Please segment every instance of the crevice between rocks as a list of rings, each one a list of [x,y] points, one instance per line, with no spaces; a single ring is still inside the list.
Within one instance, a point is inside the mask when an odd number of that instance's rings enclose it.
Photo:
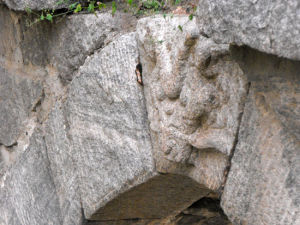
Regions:
[[[249,93],[251,86],[251,82],[248,82],[247,87],[246,95],[244,100],[242,104],[242,110],[239,115],[238,118],[238,125],[234,140],[233,146],[228,157],[227,165],[224,171],[224,180],[222,185],[221,186],[219,191],[218,191],[220,196],[222,195],[224,188],[226,184],[228,175],[231,167],[231,162],[235,152],[236,147],[238,143],[238,140],[241,123],[243,116],[245,108],[245,105],[248,98]]]
[[[32,112],[37,112],[39,108],[40,107],[41,107],[43,100],[44,102],[45,96],[45,91],[46,90],[42,89],[42,92],[40,96],[37,100],[33,105],[31,111]]]
[[[0,143],[0,146],[4,146],[6,148],[12,148],[16,146],[18,146],[18,141],[15,142],[9,145],[6,145],[2,143]]]
[[[62,77],[62,74],[59,74],[59,78],[63,85],[68,87],[69,85],[76,76],[77,76],[78,72],[83,65],[87,62],[87,60],[99,51],[100,51],[108,44],[105,44],[105,39],[106,41],[107,36],[106,36],[103,41],[104,42],[99,43],[99,46],[97,46],[89,51],[82,60],[82,62],[77,67],[73,69],[71,73],[73,75],[69,76],[72,78],[70,79],[66,79]]]

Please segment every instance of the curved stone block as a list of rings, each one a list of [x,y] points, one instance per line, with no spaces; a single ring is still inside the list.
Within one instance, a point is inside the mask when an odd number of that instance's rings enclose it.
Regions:
[[[117,38],[101,50],[97,51],[87,59],[70,85],[67,99],[61,106],[57,105],[50,118],[48,125],[46,138],[50,160],[54,174],[56,185],[61,194],[61,203],[63,207],[69,201],[76,201],[76,195],[80,196],[81,206],[85,215],[89,219],[98,210],[121,193],[150,178],[154,175],[154,166],[150,138],[146,120],[146,111],[143,94],[135,76],[135,69],[138,62],[138,56],[134,32]],[[76,207],[76,203],[72,204]]]

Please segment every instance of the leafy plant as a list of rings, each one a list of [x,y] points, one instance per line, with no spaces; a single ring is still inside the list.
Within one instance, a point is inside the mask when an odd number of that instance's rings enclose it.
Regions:
[[[181,0],[175,0],[175,5],[176,5],[180,4]]]
[[[144,2],[143,1],[143,6],[148,9],[152,9],[157,10],[161,8],[161,3],[159,1],[155,0],[148,0]]]
[[[116,3],[114,0],[112,3],[112,15],[114,15],[115,14],[117,9],[116,4]]]
[[[63,10],[53,10],[55,9],[49,10],[50,9],[43,10],[39,13],[35,12],[29,8],[25,8],[27,13],[36,16],[35,21],[29,24],[32,25],[41,21],[48,21],[52,22],[57,17],[61,17],[65,16],[69,14],[84,12],[92,13],[96,13],[96,11],[100,11],[106,8],[108,6],[103,2],[95,0],[83,0],[75,2],[68,0],[60,0],[55,4],[58,6],[64,5]],[[147,14],[160,13],[164,11],[167,4],[170,0],[124,0],[128,7],[124,9],[124,12],[129,12],[135,15],[142,15]],[[117,4],[115,0],[111,4],[111,12],[114,17],[117,10]],[[173,5],[179,5],[181,2],[181,0],[173,0]],[[192,12],[189,16],[190,21],[194,18],[194,14]],[[166,18],[167,14],[163,12],[163,17]],[[196,7],[194,6],[193,10],[195,11]],[[182,28],[180,25],[179,29],[182,30]],[[174,16],[171,14],[171,18]]]
[[[183,32],[183,29],[181,25],[178,25],[178,29],[182,32]]]
[[[95,1],[93,1],[89,3],[88,8],[87,7],[88,12],[93,13],[95,12]]]
[[[74,13],[78,13],[78,12],[82,11],[82,7],[81,4],[79,4],[76,6],[76,10],[75,8]]]
[[[37,16],[33,23],[29,24],[32,25],[41,21],[46,20],[53,22],[53,19],[57,17],[61,17],[67,15],[67,14],[78,13],[82,11],[86,11],[90,13],[95,13],[96,10],[100,10],[106,8],[106,4],[99,2],[87,0],[88,1],[81,1],[82,3],[78,2],[74,2],[70,3],[70,0],[61,0],[56,3],[57,6],[61,5],[65,5],[64,9],[66,9],[64,11],[54,10],[42,10],[39,14],[35,12],[29,8],[26,8],[26,12],[29,14],[33,14]]]

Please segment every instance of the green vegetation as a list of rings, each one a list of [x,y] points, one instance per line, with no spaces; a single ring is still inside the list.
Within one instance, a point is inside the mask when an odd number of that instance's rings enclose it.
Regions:
[[[104,2],[93,0],[80,0],[76,2],[68,0],[60,0],[56,3],[57,7],[54,8],[63,8],[58,10],[52,9],[48,9],[36,12],[28,8],[26,10],[28,14],[32,14],[34,16],[34,20],[29,23],[29,26],[42,21],[46,21],[53,22],[54,19],[58,17],[63,17],[67,15],[73,14],[84,13],[95,13],[95,16],[97,11],[110,10],[113,16],[118,9],[118,5],[121,5],[122,10],[127,13],[130,13],[136,16],[157,14],[161,13],[165,19],[167,15],[166,12],[168,2],[174,6],[178,6],[182,0],[122,0],[125,2],[121,2],[117,3],[115,0],[108,2]],[[192,20],[194,16],[194,12],[196,9],[195,5],[192,11],[189,15],[189,19]],[[182,32],[182,26],[178,26],[178,30],[179,28]],[[58,7],[62,5],[64,7]],[[174,16],[171,14],[171,18]]]

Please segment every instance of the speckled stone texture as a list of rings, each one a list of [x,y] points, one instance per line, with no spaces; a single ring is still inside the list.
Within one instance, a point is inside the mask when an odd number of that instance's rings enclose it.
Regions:
[[[31,143],[23,154],[18,159],[12,168],[5,173],[5,175],[0,178],[0,224],[7,225],[21,225],[38,224],[42,225],[51,224],[62,224],[60,209],[56,190],[49,167],[49,163],[45,144],[43,138],[41,129],[36,129],[31,139]]]
[[[218,43],[230,43],[240,45],[247,45],[260,51],[294,59],[300,60],[300,4],[299,0],[276,0],[272,1],[266,0],[200,0],[198,5],[197,14],[197,22],[202,32],[211,37]]]
[[[300,134],[299,62],[277,56],[299,59],[299,5],[295,0],[287,1],[213,1],[200,0],[196,19],[190,20],[187,14],[147,17],[139,20],[125,13],[75,14],[56,20],[52,23],[43,22],[26,27],[26,19],[31,19],[23,12],[12,11],[5,5],[0,5],[0,225],[113,225],[117,224],[136,225],[171,225],[198,224],[213,225],[230,224],[220,208],[219,197],[225,213],[234,225],[291,225],[300,224],[299,214]],[[8,6],[22,10],[28,2],[32,8],[48,7],[53,3],[40,1],[18,1],[5,0]],[[234,44],[253,47],[239,47]]]
[[[87,59],[72,82],[69,92],[65,110],[69,126],[69,134],[72,141],[72,154],[77,164],[80,183],[81,199],[86,217],[90,218],[97,209],[104,206],[107,202],[123,192],[151,177],[154,172],[154,163],[152,157],[152,149],[146,120],[147,116],[144,100],[141,88],[136,81],[135,70],[138,60],[138,55],[134,32],[120,37]]]
[[[264,224],[285,225],[294,225],[300,222],[300,146],[300,119],[300,86],[300,62],[291,61],[255,51],[248,48],[234,48],[233,54],[251,81],[251,86],[240,129],[237,146],[232,159],[232,164],[222,197],[222,206],[231,221],[235,224],[243,224],[260,225]]]
[[[26,125],[34,110],[36,105],[42,97],[42,89],[43,91],[42,82],[33,80],[29,77],[21,77],[11,73],[5,69],[0,67],[0,143],[6,146],[10,146],[15,145],[19,136],[21,135],[22,131]]]
[[[201,36],[194,21],[190,21],[188,16],[178,16],[165,18],[158,16],[154,18],[146,18],[139,21],[137,30],[141,63],[143,67],[143,77],[145,94],[156,163],[158,171],[184,174],[213,190],[217,190],[221,187],[224,177],[224,171],[228,162],[227,160],[233,147],[247,89],[247,84],[243,73],[237,64],[231,60],[228,49],[229,45],[217,44],[211,39]],[[183,27],[182,32],[177,26]]]

